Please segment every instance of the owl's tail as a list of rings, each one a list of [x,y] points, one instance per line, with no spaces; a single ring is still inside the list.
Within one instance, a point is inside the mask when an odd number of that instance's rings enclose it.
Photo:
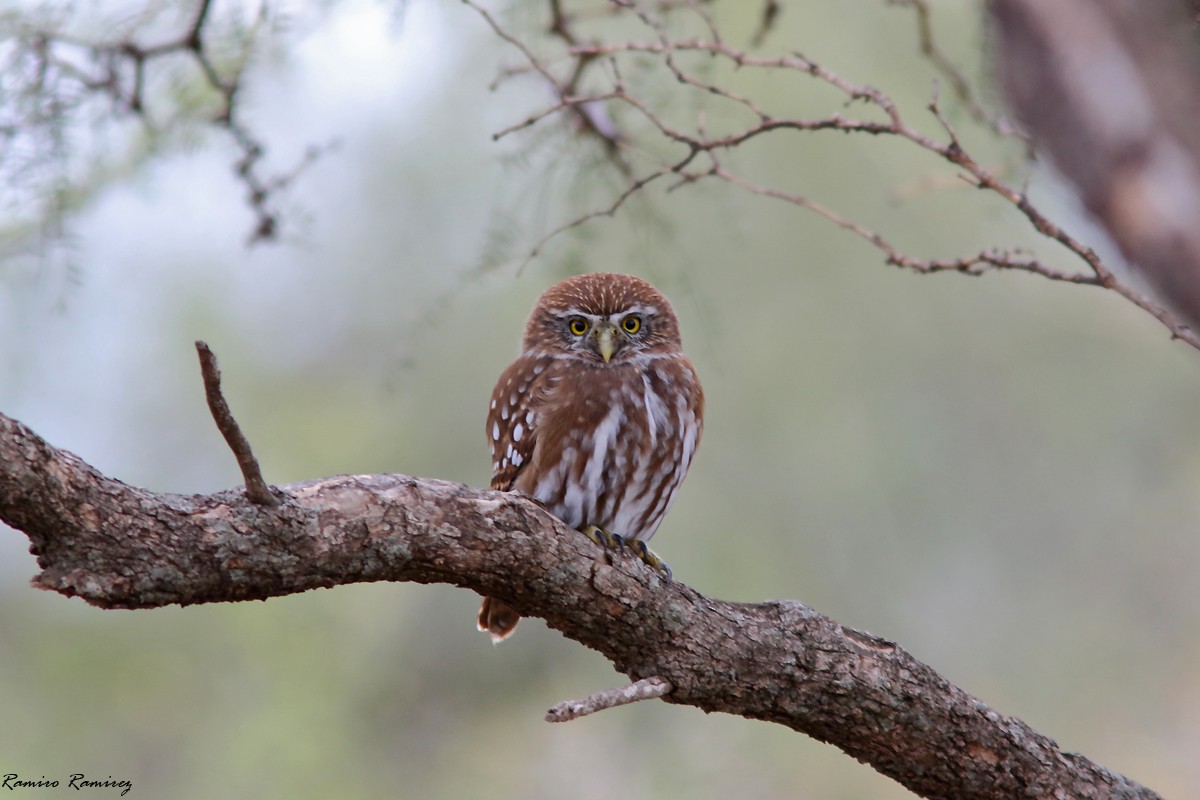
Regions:
[[[502,601],[492,597],[485,597],[480,608],[477,623],[478,629],[489,633],[494,644],[498,644],[512,634],[520,619],[519,613],[510,606]]]

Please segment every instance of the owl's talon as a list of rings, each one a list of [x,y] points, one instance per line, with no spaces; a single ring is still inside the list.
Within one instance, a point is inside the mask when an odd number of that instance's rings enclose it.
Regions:
[[[641,540],[633,540],[631,547],[640,560],[663,575],[668,582],[672,580],[672,572],[667,563],[663,561]]]
[[[672,572],[669,566],[656,555],[643,541],[636,539],[627,540],[620,535],[593,525],[588,525],[581,531],[608,554],[615,550],[618,555],[622,555],[627,547],[645,564],[661,574],[668,581],[672,581]]]
[[[615,550],[619,554],[623,554],[626,544],[625,539],[621,536],[610,531],[605,530],[593,525],[588,525],[582,531],[586,536],[603,549],[607,551],[611,551]]]

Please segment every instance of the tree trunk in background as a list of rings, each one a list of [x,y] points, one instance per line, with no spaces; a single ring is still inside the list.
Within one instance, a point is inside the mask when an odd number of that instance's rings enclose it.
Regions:
[[[1178,0],[992,0],[991,10],[996,32],[995,47],[999,77],[1012,108],[1032,134],[1037,146],[1076,188],[1083,203],[1108,232],[1121,251],[1188,320],[1193,329],[1200,329],[1200,124],[1200,51],[1188,6]]]

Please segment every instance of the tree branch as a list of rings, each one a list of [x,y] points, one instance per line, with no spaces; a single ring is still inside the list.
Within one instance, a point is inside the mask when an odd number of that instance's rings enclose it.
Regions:
[[[668,694],[673,688],[670,682],[656,676],[652,676],[634,682],[628,685],[604,690],[594,693],[583,699],[563,701],[548,710],[545,719],[549,722],[565,722],[603,710],[644,700],[658,698]]]
[[[270,506],[276,505],[278,501],[272,494],[262,475],[260,467],[247,440],[235,419],[221,391],[219,367],[215,355],[205,342],[197,340],[195,344],[199,358],[207,403],[218,429],[234,454],[243,475],[247,497],[256,504]]]
[[[540,255],[551,240],[602,217],[614,216],[630,199],[663,176],[675,176],[678,187],[713,178],[818,214],[876,247],[887,263],[926,274],[951,270],[976,275],[991,269],[1018,270],[1053,280],[1096,286],[1114,292],[1160,322],[1173,337],[1200,351],[1200,336],[1186,321],[1126,280],[1091,247],[1031,200],[1022,184],[989,167],[962,142],[935,98],[915,115],[882,89],[854,81],[799,52],[757,56],[724,41],[703,13],[707,39],[677,33],[667,19],[672,12],[701,13],[695,3],[651,4],[612,0],[604,6],[614,15],[624,14],[650,32],[650,40],[636,40],[604,27],[588,37],[552,4],[550,31],[562,45],[560,52],[541,56],[525,37],[506,30],[474,0],[465,0],[502,39],[516,47],[531,71],[561,87],[550,67],[575,64],[569,92],[558,91],[556,100],[495,134],[498,139],[586,108],[622,123],[602,138],[630,157],[622,163],[623,181],[611,202],[578,214],[537,239],[520,266]],[[961,257],[925,258],[904,252],[850,217],[798,191],[752,181],[726,163],[726,156],[754,140],[789,133],[806,135],[824,131],[894,139],[924,154],[956,178],[1011,207],[1037,234],[1063,248],[1076,269],[1070,272],[1014,247],[984,246]],[[1073,104],[1057,102],[1079,86],[1107,112],[1105,118],[1061,120],[1061,147],[1107,185],[1122,184],[1128,189],[1112,200],[1108,191],[1099,200],[1136,236],[1156,235],[1164,295],[1173,298],[1191,290],[1195,312],[1187,312],[1195,325],[1200,319],[1200,277],[1188,288],[1168,266],[1186,254],[1200,263],[1200,229],[1194,223],[1200,203],[1200,167],[1182,163],[1171,148],[1146,149],[1161,156],[1148,163],[1134,156],[1143,148],[1110,147],[1110,157],[1096,162],[1074,133],[1087,128],[1091,138],[1128,129],[1140,116],[1140,94],[1109,100],[1106,70],[1094,69],[1070,87],[1038,79],[1046,64],[1021,57],[1017,46],[1000,47],[1037,96],[1033,102],[1064,117]],[[776,114],[765,102],[733,92],[727,72],[744,68],[803,77],[834,91],[845,108],[861,108],[862,114],[847,117],[840,109],[824,115],[797,117],[791,109]],[[963,75],[946,57],[933,36],[931,12],[926,0],[897,0],[916,12],[919,49],[950,87],[954,99],[967,113],[969,121],[997,140],[1014,139],[1031,149],[1030,139],[1002,117],[987,112]],[[1059,38],[1075,38],[1085,51],[1089,41],[1066,10],[1050,11],[1034,0],[992,0],[1002,22],[1024,5],[1055,22],[1043,24]],[[585,86],[579,77],[586,65],[607,62],[615,75],[624,62],[642,82],[615,80],[609,85]],[[705,107],[729,112],[731,130],[721,135],[705,132]],[[1199,94],[1174,127],[1191,132],[1200,106]],[[659,83],[674,86],[672,105],[650,100]],[[691,98],[699,107],[693,120],[675,110]],[[1138,202],[1156,186],[1165,187],[1154,204]],[[1081,56],[1073,62],[1085,71],[1092,62]],[[1179,204],[1171,204],[1171,191],[1180,194]],[[1146,259],[1135,259],[1155,275]],[[716,80],[700,77],[718,70]],[[1136,4],[1124,13],[1138,16]],[[1166,107],[1171,95],[1160,92]],[[1175,164],[1190,168],[1173,173]],[[1100,13],[1091,9],[1079,19]]]
[[[989,800],[1023,797],[1157,798],[1155,793],[1058,746],[1019,720],[995,712],[889,641],[841,625],[798,602],[731,603],[707,597],[680,582],[668,582],[632,557],[609,564],[589,541],[522,496],[398,474],[342,476],[282,486],[278,506],[252,504],[240,490],[193,496],[152,493],[102,475],[76,456],[55,448],[18,421],[0,414],[0,519],[27,534],[42,571],[33,584],[105,608],[137,608],[266,598],[341,584],[372,581],[447,583],[495,596],[600,653],[636,682],[655,676],[673,686],[665,701],[774,722],[830,743],[924,797]]]
[[[136,28],[119,37],[93,40],[78,37],[55,26],[21,27],[13,38],[15,46],[4,64],[5,80],[0,81],[0,119],[13,118],[16,132],[28,146],[0,149],[0,173],[9,173],[21,168],[14,162],[26,148],[36,154],[35,159],[67,159],[71,154],[64,148],[46,153],[47,131],[60,135],[68,126],[89,124],[84,115],[86,100],[107,97],[110,119],[137,118],[148,133],[157,134],[164,120],[167,127],[189,117],[228,133],[238,152],[232,167],[246,194],[246,203],[256,219],[247,243],[277,240],[282,221],[278,197],[304,170],[338,144],[310,145],[301,159],[291,169],[269,172],[264,162],[267,146],[261,136],[243,120],[241,95],[252,53],[269,33],[266,4],[243,32],[236,56],[221,58],[222,47],[229,48],[228,33],[216,31],[211,0],[194,0],[195,7],[184,30],[148,45],[139,42]],[[210,94],[207,104],[194,108],[178,97],[148,90],[148,75],[170,72],[168,65],[187,65],[190,71],[180,73],[180,79],[197,80]]]

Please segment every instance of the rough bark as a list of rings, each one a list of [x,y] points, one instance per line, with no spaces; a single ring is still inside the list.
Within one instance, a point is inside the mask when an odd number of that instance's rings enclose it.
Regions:
[[[540,616],[563,634],[601,653],[635,681],[657,675],[674,685],[665,701],[775,722],[830,743],[928,798],[1155,798],[1157,794],[1058,746],[1019,720],[1000,714],[956,687],[893,643],[840,625],[798,602],[731,603],[709,598],[626,557],[608,563],[590,542],[523,497],[399,474],[341,476],[272,488],[280,502],[270,507],[249,501],[241,489],[191,496],[149,492],[104,476],[76,456],[48,444],[21,423],[0,414],[0,519],[26,533],[42,570],[33,583],[103,608],[136,608],[265,598],[348,583],[380,580],[449,583],[501,598],[528,616]]]
[[[1200,329],[1200,147],[1200,52],[1187,5],[1179,0],[992,0],[991,9],[997,33],[996,56],[1001,80],[1011,106],[1032,134],[1039,152],[1046,153],[1076,189],[1086,207],[1106,229],[1120,249],[1187,318],[1193,329]]]

